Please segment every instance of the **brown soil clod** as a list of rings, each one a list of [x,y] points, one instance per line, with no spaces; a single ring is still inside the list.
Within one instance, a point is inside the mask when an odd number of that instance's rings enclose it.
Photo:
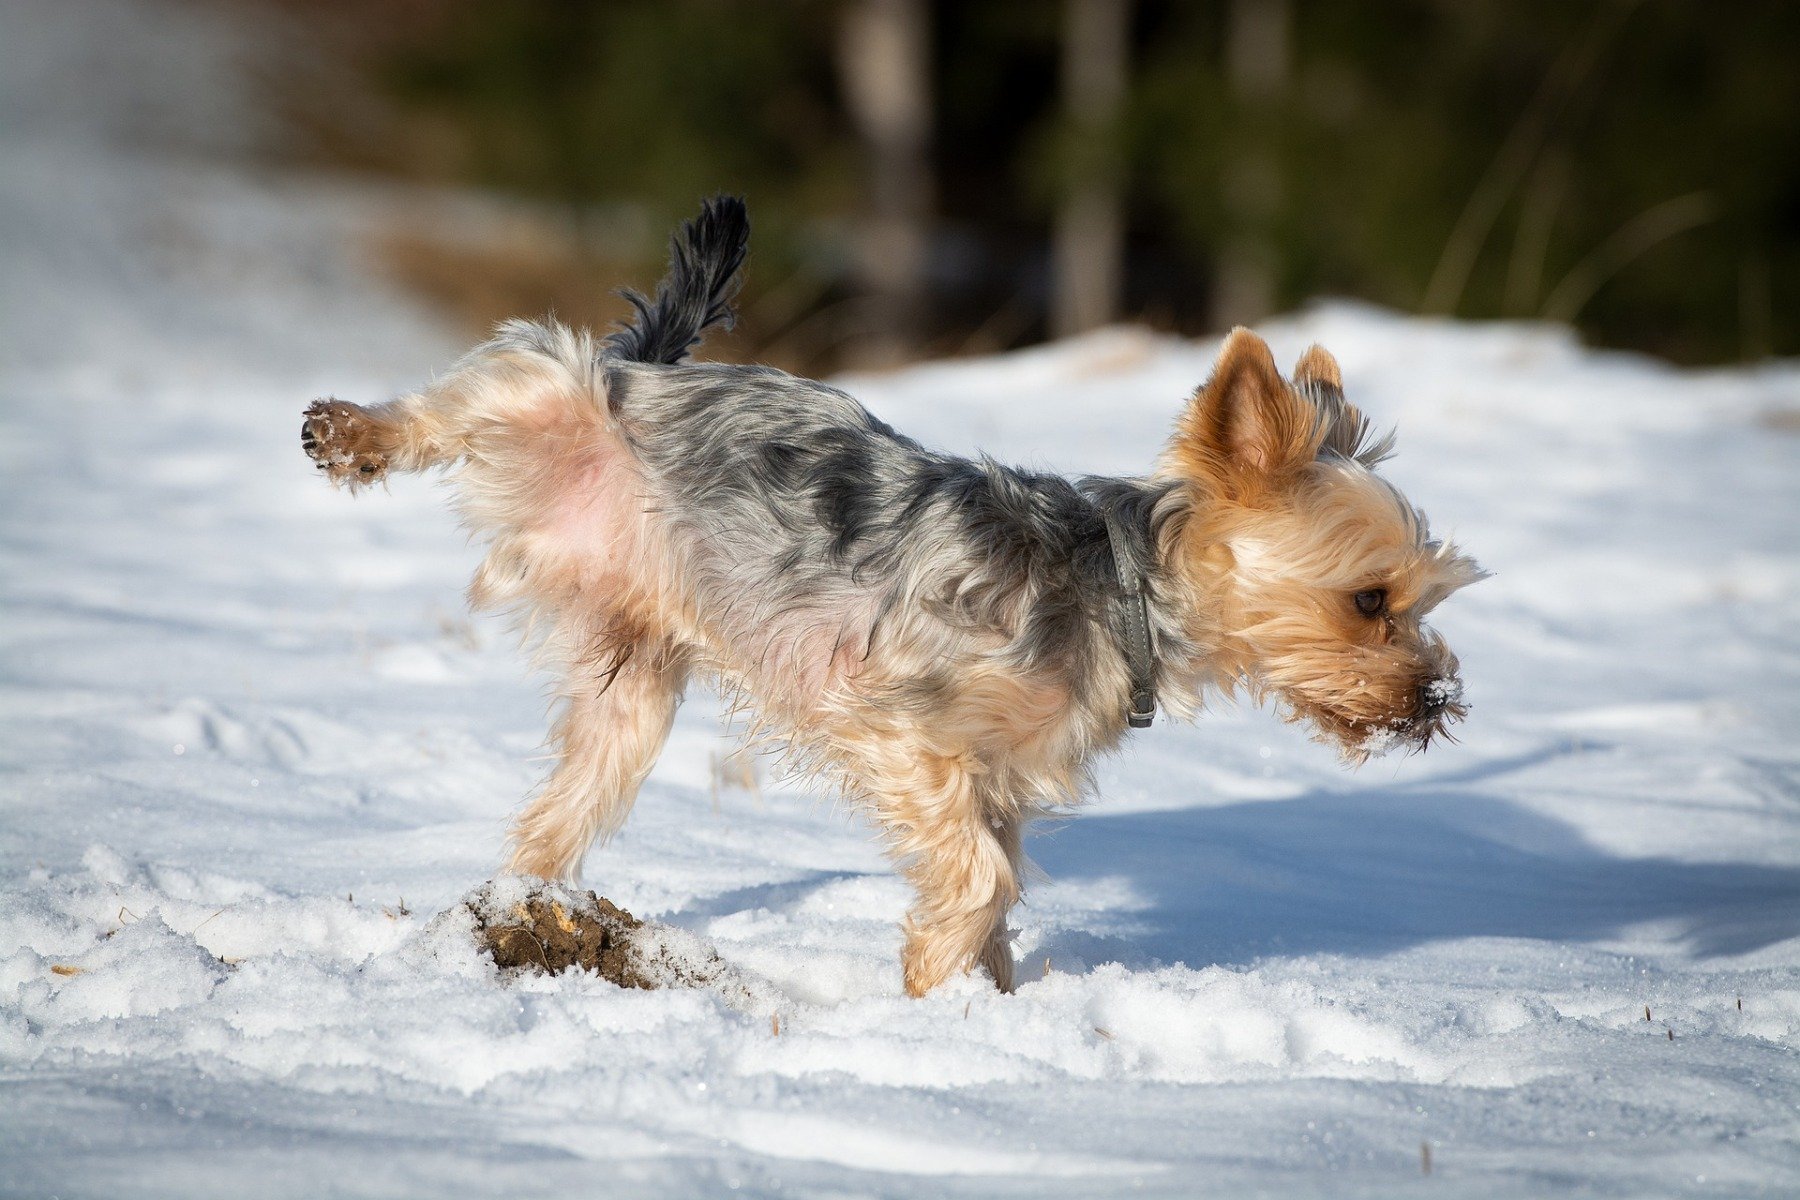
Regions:
[[[572,914],[559,900],[540,894],[528,896],[498,916],[483,912],[476,902],[466,901],[475,917],[477,938],[501,970],[558,974],[575,966],[598,974],[624,987],[659,987],[636,966],[633,941],[643,922],[590,891],[583,896],[590,904],[576,906]]]
[[[464,898],[461,906],[472,919],[476,941],[506,976],[529,973],[556,975],[575,968],[594,973],[622,987],[648,989],[679,987],[718,989],[733,1004],[757,1007],[761,988],[725,963],[698,936],[673,927],[642,921],[594,892],[517,877],[503,877],[486,884]]]

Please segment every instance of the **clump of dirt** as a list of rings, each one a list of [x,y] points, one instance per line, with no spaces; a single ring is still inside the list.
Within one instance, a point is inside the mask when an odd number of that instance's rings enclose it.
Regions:
[[[633,951],[642,922],[604,898],[589,892],[578,896],[582,902],[566,908],[562,900],[542,894],[529,895],[499,914],[465,900],[476,919],[476,936],[501,970],[558,974],[574,966],[596,973],[623,987],[649,988],[660,986],[638,969]]]
[[[639,919],[594,892],[513,876],[492,880],[464,898],[461,906],[471,918],[476,942],[505,974],[534,973],[555,975],[576,968],[595,973],[621,987],[647,989],[676,987],[717,989],[735,1007],[762,1008],[765,988],[729,966],[700,938],[684,930]]]

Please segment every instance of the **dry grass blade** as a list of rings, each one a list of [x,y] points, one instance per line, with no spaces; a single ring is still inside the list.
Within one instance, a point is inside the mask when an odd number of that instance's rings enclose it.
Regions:
[[[1631,2],[1601,7],[1585,39],[1570,46],[1548,73],[1469,198],[1448,238],[1426,289],[1421,309],[1427,313],[1450,315],[1457,308],[1475,264],[1494,225],[1536,157],[1538,149],[1569,99],[1577,92],[1620,24],[1638,2]]]
[[[1622,225],[1616,232],[1572,268],[1548,297],[1541,312],[1545,320],[1571,323],[1602,285],[1637,258],[1661,242],[1715,219],[1720,208],[1710,194],[1698,192],[1664,201]]]

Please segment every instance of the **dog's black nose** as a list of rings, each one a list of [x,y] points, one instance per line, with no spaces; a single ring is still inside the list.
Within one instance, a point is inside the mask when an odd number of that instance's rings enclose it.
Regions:
[[[1449,680],[1433,679],[1422,682],[1417,689],[1414,721],[1428,721],[1442,715],[1449,706],[1455,689]]]

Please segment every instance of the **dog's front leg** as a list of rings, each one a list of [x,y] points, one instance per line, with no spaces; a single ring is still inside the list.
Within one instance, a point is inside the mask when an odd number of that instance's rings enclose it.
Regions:
[[[903,777],[884,780],[880,815],[892,834],[918,898],[906,921],[902,973],[910,995],[922,996],[954,974],[978,965],[986,967],[1001,991],[1013,989],[1013,964],[1005,924],[1006,913],[1019,898],[1020,823],[983,795],[980,771],[957,759],[926,757],[915,760]]]

